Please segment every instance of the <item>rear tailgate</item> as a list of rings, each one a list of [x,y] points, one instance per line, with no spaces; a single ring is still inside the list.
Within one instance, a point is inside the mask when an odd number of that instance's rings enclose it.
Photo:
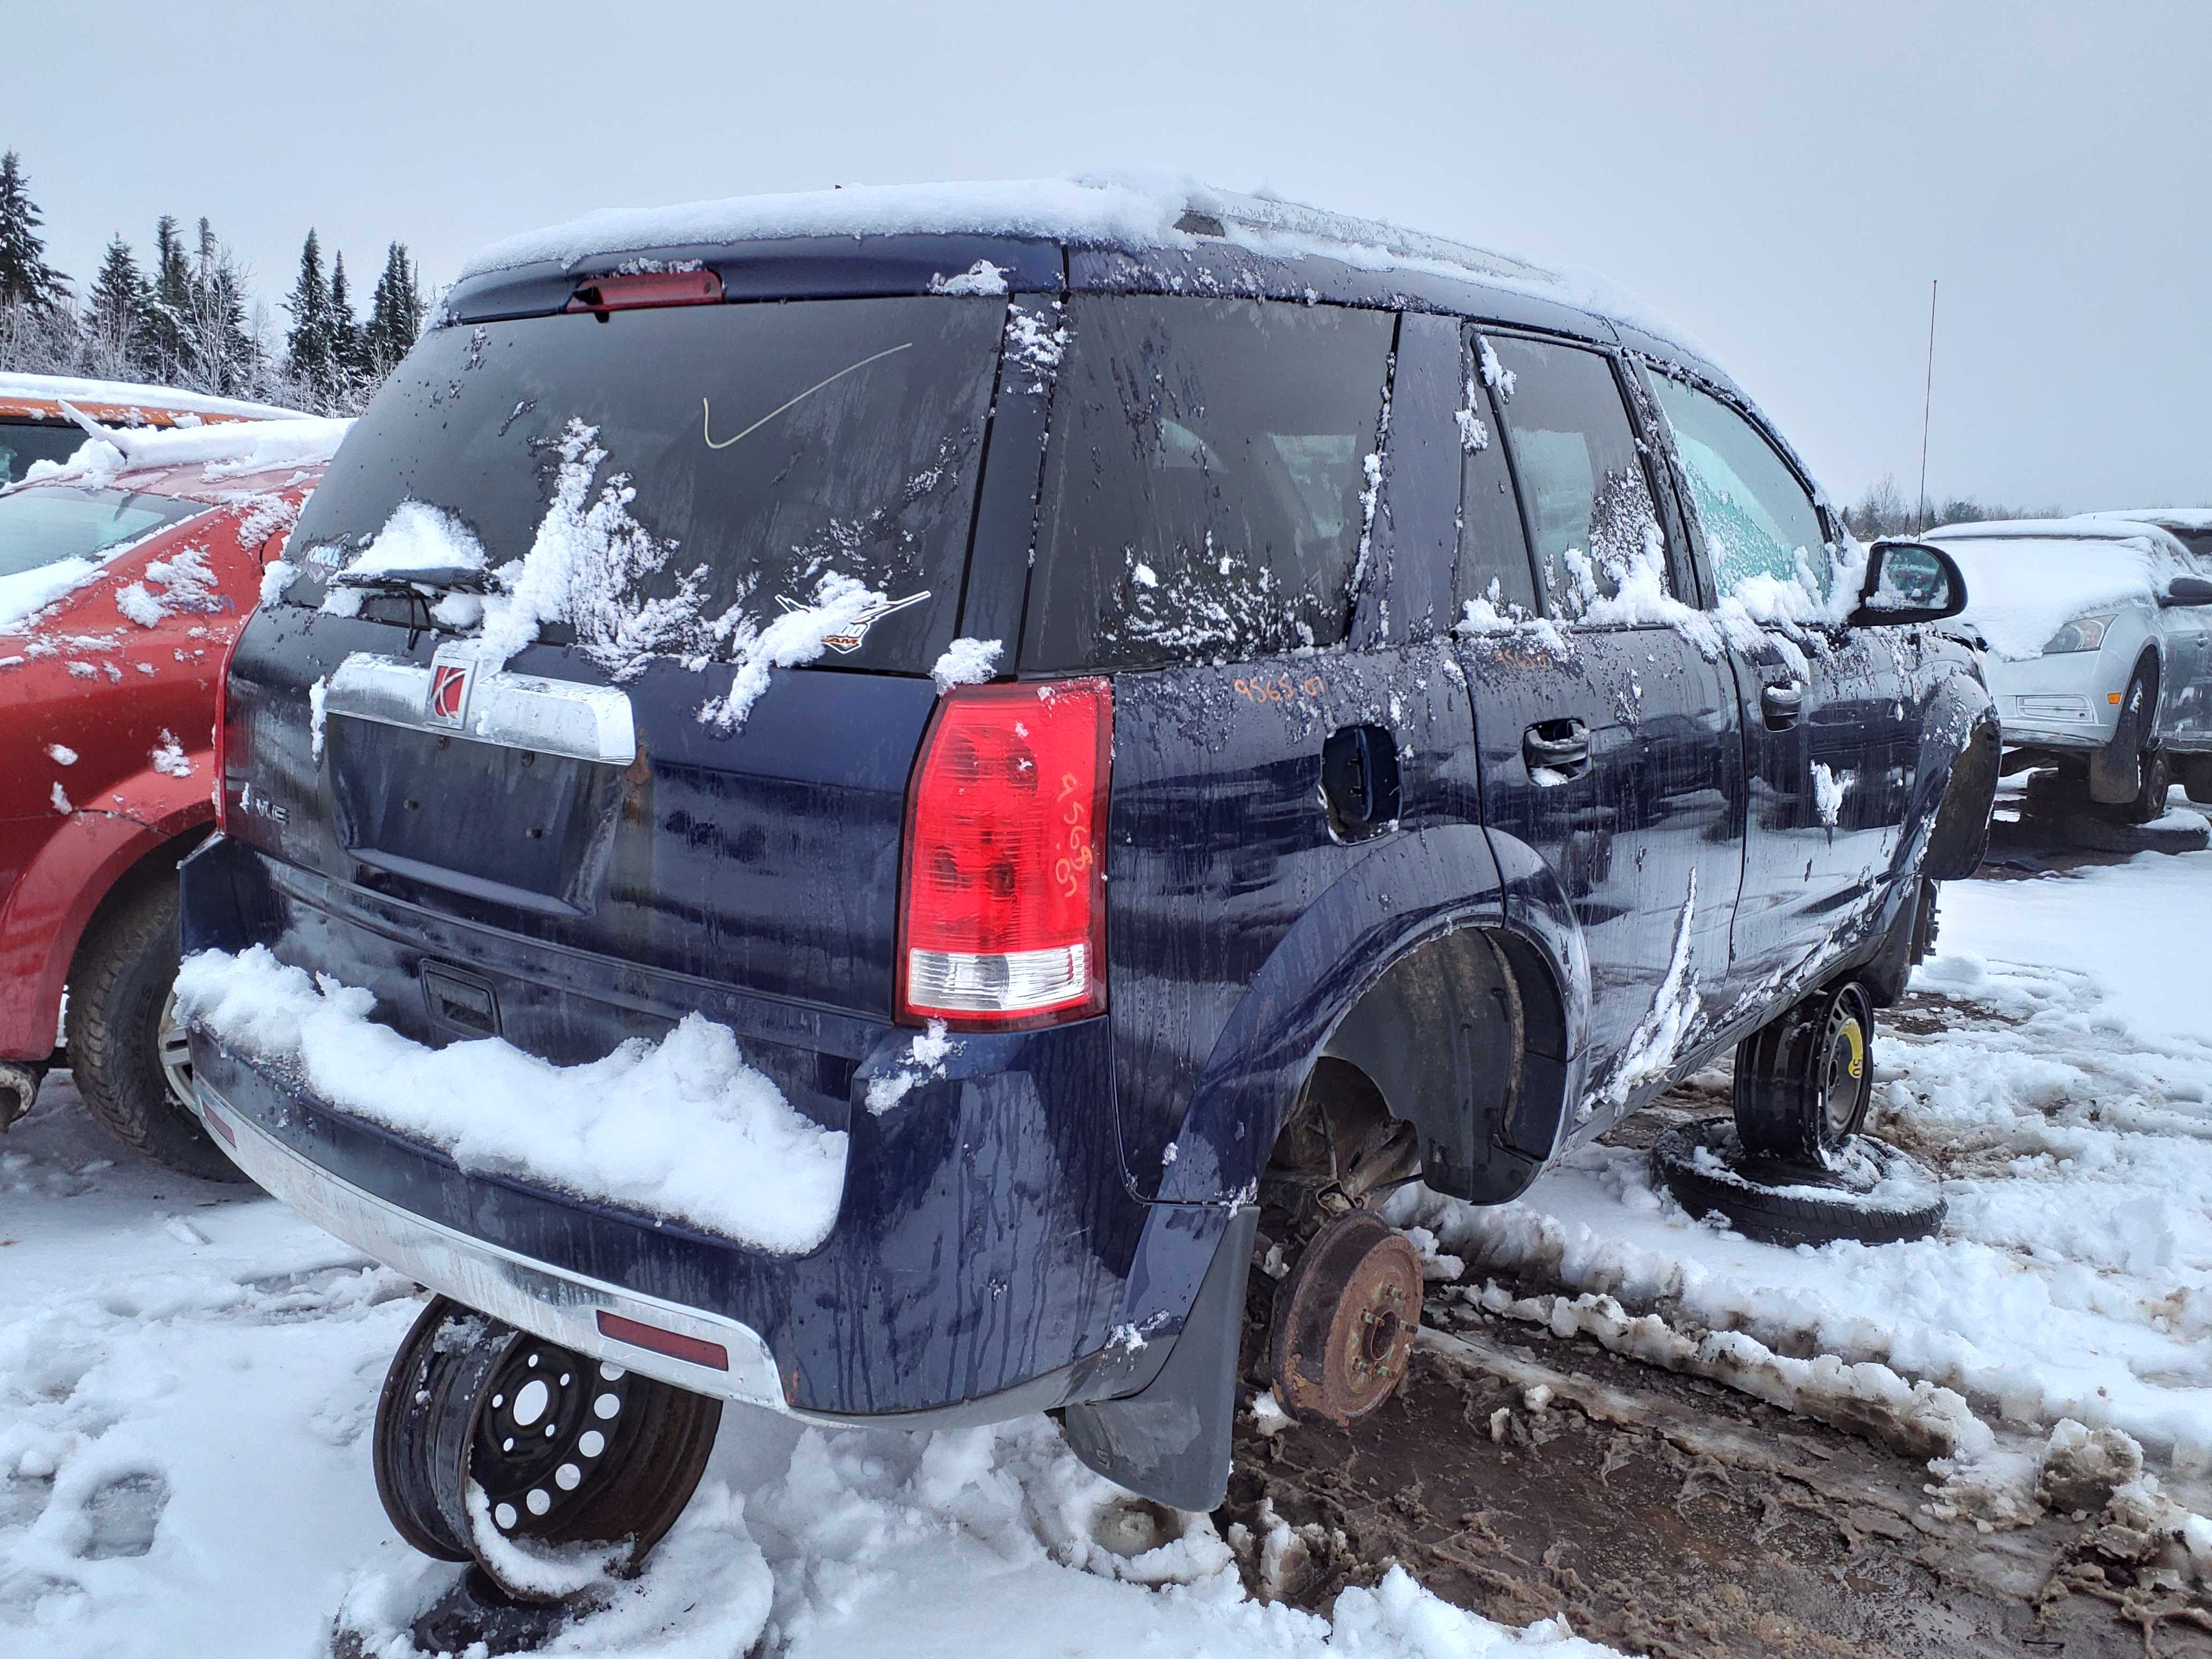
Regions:
[[[650,1027],[623,1011],[670,1017],[726,990],[879,1022],[892,1012],[902,817],[908,773],[936,696],[927,673],[956,632],[1006,301],[982,296],[836,300],[522,319],[428,336],[359,422],[291,542],[301,573],[243,635],[230,684],[232,832],[282,863],[277,877],[307,912],[349,911],[343,927],[290,919],[279,955],[374,989],[393,1024],[435,1040],[490,1029],[551,1060],[591,1059]],[[796,653],[777,642],[795,623],[811,635]]]

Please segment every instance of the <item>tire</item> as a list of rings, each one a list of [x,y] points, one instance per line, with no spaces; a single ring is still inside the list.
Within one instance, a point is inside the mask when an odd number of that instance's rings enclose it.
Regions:
[[[66,1042],[78,1090],[93,1117],[123,1142],[168,1169],[201,1179],[240,1183],[246,1176],[219,1150],[177,1090],[189,1077],[163,1062],[163,1037],[175,1037],[169,1006],[179,961],[178,896],[174,882],[164,875],[112,903],[79,950],[69,982]]]
[[[2173,773],[2171,757],[2164,750],[2154,750],[2142,755],[2138,769],[2138,788],[2136,796],[2119,805],[2117,815],[2129,824],[2148,824],[2166,815]]]
[[[2159,678],[2155,660],[2147,656],[2138,664],[2123,696],[2121,716],[2111,742],[2091,756],[2088,764],[2088,782],[2092,799],[2101,805],[2129,807],[2146,795],[2146,761],[2155,747]]]
[[[1668,1128],[1653,1145],[1653,1172],[1692,1217],[1718,1216],[1749,1239],[1790,1247],[1850,1240],[1872,1246],[1928,1237],[1941,1229],[1946,1206],[1936,1177],[1908,1156],[1875,1139],[1862,1135],[1855,1142],[1844,1168],[1809,1177],[1801,1170],[1745,1154],[1729,1121],[1718,1118]]]
[[[1739,1044],[1735,1057],[1734,1102],[1736,1129],[1747,1153],[1815,1173],[1830,1169],[1863,1123],[1871,1097],[1874,1010],[1865,988],[1854,980],[1808,996]]]

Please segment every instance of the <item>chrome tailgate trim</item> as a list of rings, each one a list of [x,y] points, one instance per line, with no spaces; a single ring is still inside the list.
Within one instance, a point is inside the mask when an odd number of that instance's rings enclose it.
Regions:
[[[577,684],[483,668],[469,647],[445,645],[427,666],[373,653],[354,652],[341,663],[321,692],[321,713],[617,766],[629,766],[637,757],[635,720],[629,696],[616,688]],[[464,675],[460,707],[455,717],[441,718],[431,711],[431,696],[436,674],[455,669]]]

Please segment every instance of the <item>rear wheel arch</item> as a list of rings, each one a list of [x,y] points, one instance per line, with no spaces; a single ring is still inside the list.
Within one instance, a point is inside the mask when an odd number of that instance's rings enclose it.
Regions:
[[[1308,1085],[1346,1094],[1370,1090],[1392,1118],[1412,1124],[1418,1138],[1423,1180],[1436,1190],[1478,1201],[1503,1201],[1522,1191],[1556,1146],[1565,1106],[1568,1045],[1564,1000],[1542,955],[1526,940],[1502,927],[1466,925],[1427,936],[1396,956],[1350,1005],[1331,1030],[1310,1069]],[[1278,1132],[1294,1128],[1296,1113]]]

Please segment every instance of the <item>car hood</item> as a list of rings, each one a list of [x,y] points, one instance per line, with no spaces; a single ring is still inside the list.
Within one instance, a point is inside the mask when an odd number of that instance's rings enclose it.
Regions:
[[[2155,605],[2156,561],[2146,550],[2125,543],[2055,538],[1960,538],[1937,542],[1957,562],[1966,576],[1969,599],[1960,620],[1976,629],[1996,658],[2016,660],[2035,658],[2062,626],[2082,614]]]

